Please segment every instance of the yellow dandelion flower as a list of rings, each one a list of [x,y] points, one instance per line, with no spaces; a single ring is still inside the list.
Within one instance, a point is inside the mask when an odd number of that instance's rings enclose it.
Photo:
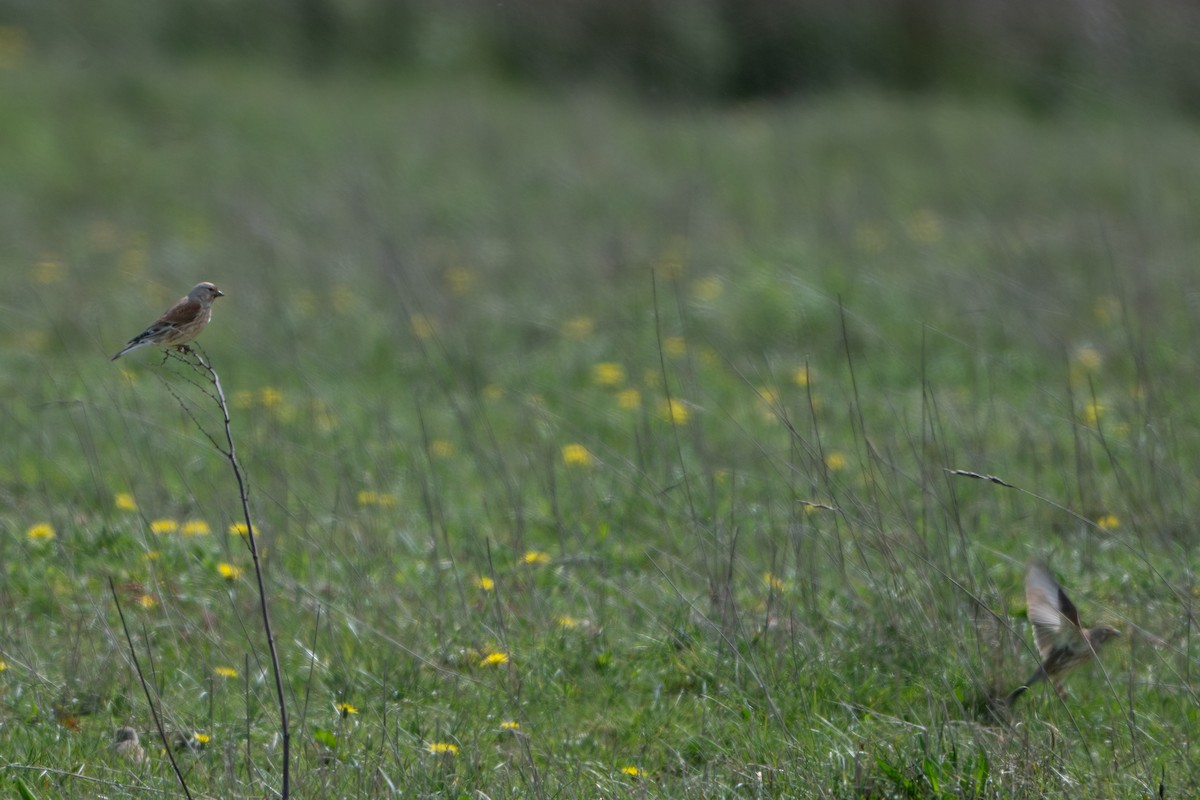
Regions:
[[[629,765],[621,767],[620,772],[631,777],[639,777],[642,775],[642,771],[636,766]]]
[[[592,370],[592,376],[593,382],[601,386],[607,386],[611,387],[623,384],[626,378],[624,367],[620,363],[612,362],[600,362],[593,365]]]
[[[224,666],[219,666],[214,668],[214,673],[218,676],[224,678],[234,678],[238,676],[238,672],[235,668]]]
[[[38,261],[33,270],[32,277],[35,282],[44,285],[51,285],[59,283],[64,279],[66,271],[65,266],[60,259],[53,257],[45,257]]]
[[[158,561],[161,556],[160,552],[156,550],[149,550],[144,553],[144,559],[149,562]]]
[[[590,337],[595,331],[596,323],[592,317],[585,315],[579,315],[566,321],[563,327],[563,333],[567,336],[574,339],[584,339]]]
[[[592,455],[585,446],[575,443],[562,446],[562,458],[565,465],[575,467],[589,467],[593,465],[594,460]]]
[[[26,532],[27,538],[34,542],[39,542],[53,540],[56,536],[56,532],[53,526],[48,523],[38,523],[28,528]]]
[[[551,559],[548,553],[540,551],[530,550],[525,553],[522,558],[522,562],[528,565],[544,565],[549,563]]]
[[[351,715],[356,715],[359,713],[357,708],[351,704],[346,702],[343,702],[336,704],[336,710],[340,713],[343,718]]]
[[[447,459],[453,457],[456,453],[456,447],[452,442],[441,439],[435,439],[430,442],[429,451],[431,457],[441,459]]]
[[[378,496],[376,492],[368,490],[360,490],[357,494],[357,504],[360,506],[367,506],[376,504]]]
[[[451,293],[459,296],[467,294],[474,288],[476,281],[476,276],[472,271],[464,267],[459,266],[448,269],[445,274],[445,282]]]
[[[846,468],[848,462],[846,456],[840,451],[835,450],[830,452],[826,455],[825,462],[828,469],[832,471],[840,471]]]
[[[692,294],[695,299],[701,302],[710,303],[716,300],[722,295],[724,287],[721,279],[715,276],[706,276],[695,281],[692,286]]]
[[[520,724],[516,721],[502,721],[500,724],[500,728],[503,730],[515,731],[520,729]]]
[[[439,742],[432,742],[427,744],[427,751],[432,754],[437,755],[448,755],[453,756],[457,755],[459,751],[459,747],[453,743]]]
[[[1096,523],[1099,528],[1106,531],[1119,527],[1120,523],[1118,517],[1112,514],[1106,514],[1097,519]]]
[[[482,393],[485,400],[494,401],[501,399],[504,394],[504,390],[499,386],[495,384],[488,384],[483,387]]]
[[[410,323],[411,329],[415,337],[420,340],[427,340],[431,338],[436,334],[437,328],[434,320],[426,314],[415,314],[410,317]]]
[[[579,619],[569,616],[564,615],[558,617],[557,620],[559,626],[565,629],[573,629],[579,627],[581,623]]]
[[[1086,425],[1090,427],[1096,426],[1106,408],[1101,404],[1092,402],[1084,405],[1080,417],[1081,421]]]
[[[200,536],[210,534],[211,530],[207,522],[203,520],[195,520],[187,520],[181,527],[182,534],[186,536]]]
[[[265,408],[272,410],[279,408],[284,403],[284,396],[281,390],[275,387],[265,387],[259,390],[258,402]]]
[[[150,529],[153,534],[166,534],[176,532],[180,526],[176,520],[163,518],[153,520],[150,524]]]
[[[207,744],[211,741],[211,737],[209,735],[199,732],[193,732],[191,738],[197,745],[202,746]]]
[[[805,388],[809,385],[811,378],[811,370],[806,366],[801,366],[796,369],[792,376],[792,380],[795,385],[801,388]]]
[[[503,652],[493,651],[488,653],[479,663],[479,667],[497,666],[509,663],[509,656]]]
[[[690,416],[690,412],[687,406],[683,401],[674,398],[663,400],[660,406],[660,416],[665,420],[675,425],[685,425],[689,422]]]
[[[227,580],[232,581],[238,579],[242,573],[242,569],[226,562],[220,562],[217,566],[217,570],[221,577]]]
[[[138,601],[139,605],[144,609],[154,609],[158,604],[157,598],[150,594],[143,594],[139,596]]]
[[[783,591],[785,588],[785,582],[780,578],[769,571],[763,573],[763,584],[770,590],[776,592]]]
[[[249,535],[249,528],[245,522],[233,522],[228,527],[228,534],[234,536],[245,537]]]
[[[481,576],[476,579],[475,584],[476,587],[481,590],[487,592],[494,590],[495,586],[495,582],[491,577],[485,576]]]
[[[681,356],[687,352],[687,344],[685,339],[681,336],[671,336],[663,340],[663,349],[666,354],[670,356]]]
[[[124,493],[117,493],[114,497],[114,505],[118,511],[137,511],[137,505],[132,494],[123,492]]]
[[[6,662],[2,659],[0,659],[0,672],[7,670],[8,666]]]
[[[639,390],[635,388],[628,388],[617,393],[616,397],[617,403],[619,408],[627,410],[635,410],[641,407],[641,394]]]

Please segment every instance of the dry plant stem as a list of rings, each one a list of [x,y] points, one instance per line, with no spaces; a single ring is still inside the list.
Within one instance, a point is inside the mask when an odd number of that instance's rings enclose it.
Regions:
[[[109,585],[139,681],[145,695],[158,733],[175,774],[186,797],[191,800],[191,795],[183,775],[175,759],[171,745],[168,741],[158,713],[140,665],[115,587],[111,575],[108,579]]]
[[[275,640],[270,621],[268,603],[262,569],[249,507],[248,492],[243,474],[237,459],[236,450],[231,430],[231,420],[228,407],[218,375],[207,360],[204,353],[193,349],[192,355],[208,375],[214,387],[216,399],[222,413],[227,449],[217,448],[229,462],[237,482],[244,520],[247,530],[247,541],[253,564],[259,596],[261,613],[276,690],[281,730],[282,768],[280,797],[285,800],[289,797],[290,757],[290,730],[285,695]]]

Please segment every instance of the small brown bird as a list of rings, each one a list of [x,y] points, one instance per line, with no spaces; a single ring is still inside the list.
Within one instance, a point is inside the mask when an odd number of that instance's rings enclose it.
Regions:
[[[133,728],[126,726],[118,729],[116,733],[115,744],[116,753],[135,763],[142,763],[145,759],[145,753],[139,742],[138,734]]]
[[[1010,704],[1030,687],[1042,679],[1049,679],[1062,699],[1066,697],[1061,682],[1067,674],[1090,660],[1107,640],[1121,634],[1118,630],[1104,625],[1084,629],[1080,622],[1077,609],[1044,565],[1036,562],[1030,564],[1026,575],[1025,586],[1029,620],[1033,626],[1035,642],[1043,660],[1041,664],[1025,683],[1012,692],[1007,698]]]
[[[198,284],[184,297],[175,302],[167,311],[141,333],[131,339],[125,347],[111,358],[114,361],[130,351],[149,345],[156,345],[181,349],[201,332],[211,319],[213,300],[224,295],[213,283],[203,282]]]

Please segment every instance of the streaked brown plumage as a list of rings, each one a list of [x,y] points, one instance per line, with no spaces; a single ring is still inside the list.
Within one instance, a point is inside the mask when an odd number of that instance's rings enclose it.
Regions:
[[[211,319],[213,300],[224,295],[213,283],[203,282],[198,284],[184,297],[175,302],[167,311],[141,333],[131,339],[125,347],[111,358],[114,361],[132,350],[151,345],[180,348],[199,334]]]
[[[1009,695],[1008,702],[1012,703],[1031,686],[1043,679],[1049,680],[1061,697],[1065,699],[1062,681],[1067,674],[1090,660],[1107,640],[1121,634],[1117,629],[1103,625],[1084,629],[1080,622],[1077,609],[1051,574],[1044,564],[1035,562],[1030,564],[1025,578],[1025,589],[1029,620],[1033,626],[1035,642],[1043,660],[1041,664],[1025,683]]]

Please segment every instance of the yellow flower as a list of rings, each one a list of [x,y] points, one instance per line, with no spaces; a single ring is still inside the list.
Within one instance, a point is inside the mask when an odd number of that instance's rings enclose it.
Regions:
[[[568,629],[573,629],[579,627],[581,621],[576,618],[564,615],[558,617],[557,621],[560,627]]]
[[[114,497],[114,504],[117,509],[121,511],[137,511],[137,506],[132,493],[117,493]]]
[[[183,535],[191,536],[206,535],[210,534],[210,528],[207,522],[203,520],[189,520],[184,523],[181,529]]]
[[[592,335],[595,330],[595,320],[589,316],[584,315],[580,315],[570,319],[564,324],[563,331],[568,337],[576,339],[583,339]]]
[[[614,362],[600,362],[592,366],[592,373],[593,381],[597,384],[603,386],[618,386],[625,382],[625,372],[624,368],[621,364]]]
[[[52,525],[48,523],[39,523],[28,528],[26,534],[29,539],[34,542],[48,541],[56,538],[56,532]]]
[[[1,672],[5,671],[8,667],[7,663],[4,660],[0,659],[0,672]]]
[[[500,728],[504,730],[508,730],[512,731],[519,730],[520,726],[518,722],[514,721],[502,721],[500,724]]]
[[[1120,524],[1119,518],[1112,514],[1107,514],[1100,517],[1096,522],[1097,526],[1101,529],[1106,531],[1116,529]]]
[[[680,356],[687,352],[687,347],[686,340],[681,336],[672,336],[666,338],[663,342],[663,349],[666,354],[672,356]]]
[[[264,408],[271,409],[276,409],[283,403],[284,399],[283,393],[277,388],[273,387],[263,387],[259,393],[259,402]]]
[[[686,425],[690,417],[690,412],[687,406],[680,400],[672,398],[661,402],[660,409],[660,414],[663,419],[675,425]]]
[[[227,580],[232,581],[237,579],[241,576],[242,572],[240,568],[225,562],[220,562],[217,566],[217,570],[220,575]]]
[[[65,266],[60,259],[53,257],[44,257],[35,265],[32,276],[34,281],[43,285],[51,285],[61,282],[65,276]]]
[[[562,456],[564,463],[568,466],[590,467],[593,463],[593,457],[586,447],[580,444],[572,443],[562,447]]]
[[[1082,422],[1086,425],[1092,427],[1097,425],[1105,409],[1102,404],[1092,402],[1085,404],[1080,416]]]
[[[720,297],[723,292],[723,285],[720,278],[713,276],[707,276],[694,282],[692,286],[692,293],[694,298],[702,302],[711,303]]]
[[[217,676],[225,678],[234,678],[238,676],[238,672],[235,668],[223,666],[215,667],[214,672]]]
[[[616,397],[618,406],[622,409],[633,410],[640,408],[641,404],[641,395],[638,389],[634,388],[628,388],[617,393]]]
[[[497,666],[509,663],[509,656],[503,652],[493,651],[487,654],[479,663],[479,667]]]
[[[342,717],[345,717],[358,714],[358,709],[350,703],[342,702],[335,705],[336,709],[338,710]]]
[[[490,401],[495,401],[501,399],[504,394],[504,390],[499,386],[495,384],[488,384],[483,387],[482,393],[484,398]]]
[[[784,581],[770,572],[764,572],[763,577],[763,583],[769,590],[777,592],[784,590],[785,586]]]
[[[162,518],[153,520],[150,524],[150,529],[153,534],[162,534],[173,533],[178,530],[179,525],[176,520],[171,519]]]
[[[195,732],[192,735],[192,741],[201,746],[205,745],[211,741],[211,737],[205,733]]]
[[[441,439],[436,439],[430,442],[429,449],[430,455],[435,458],[445,459],[453,457],[456,452],[455,445],[451,442]]]
[[[448,269],[445,274],[445,281],[452,294],[461,296],[471,291],[475,284],[475,274],[470,270],[464,267],[459,266]]]
[[[801,366],[796,369],[792,378],[794,384],[801,388],[805,388],[808,386],[811,379],[811,370],[806,366]]]
[[[158,601],[153,595],[147,594],[143,594],[138,598],[138,602],[141,607],[145,609],[152,609],[158,605]]]
[[[485,576],[481,576],[476,579],[475,583],[476,587],[485,592],[494,590],[495,582],[491,577]]]
[[[835,450],[829,452],[826,456],[825,461],[827,468],[833,471],[842,471],[847,465],[847,458],[842,452]]]
[[[622,767],[620,771],[624,774],[631,777],[638,777],[642,775],[642,771],[636,766],[629,765]]]
[[[410,319],[411,328],[415,337],[420,340],[427,340],[434,336],[436,332],[436,325],[433,319],[427,315],[423,314],[414,314]]]
[[[454,756],[458,754],[459,750],[458,746],[452,743],[438,742],[432,742],[427,744],[427,749],[429,753],[436,755],[447,755]]]
[[[228,533],[231,535],[244,537],[249,535],[249,528],[245,522],[237,522],[229,524],[228,528]]]
[[[522,558],[523,563],[530,565],[541,565],[548,564],[551,559],[547,553],[540,551],[530,550],[525,553]]]
[[[160,552],[156,550],[149,550],[144,553],[144,559],[147,561],[158,561],[160,558]]]

